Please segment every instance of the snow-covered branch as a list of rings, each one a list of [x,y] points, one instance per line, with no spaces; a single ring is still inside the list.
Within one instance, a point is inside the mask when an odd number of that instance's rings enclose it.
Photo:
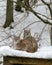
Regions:
[[[36,13],[37,12],[32,9],[29,10],[38,18],[44,23],[47,24],[52,25],[52,23],[47,20],[48,19],[45,20]]]

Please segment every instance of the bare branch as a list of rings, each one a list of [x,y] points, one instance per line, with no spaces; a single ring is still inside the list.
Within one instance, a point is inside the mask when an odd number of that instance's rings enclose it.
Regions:
[[[37,40],[38,43],[41,39],[41,37],[43,33],[45,28],[46,28],[46,23],[44,27],[43,27],[41,32]]]
[[[43,0],[40,0],[46,5],[50,5],[48,3]]]
[[[45,20],[41,17],[40,17],[32,8],[28,10],[30,11],[38,18],[44,23],[47,24],[52,25],[52,23],[47,20]]]
[[[51,18],[52,20],[52,10],[50,6],[51,5],[47,3],[43,0],[40,0],[46,5],[47,5],[48,8],[50,12]]]
[[[45,15],[41,14],[37,12],[36,13],[38,14],[45,17],[50,20],[52,19],[50,18]]]

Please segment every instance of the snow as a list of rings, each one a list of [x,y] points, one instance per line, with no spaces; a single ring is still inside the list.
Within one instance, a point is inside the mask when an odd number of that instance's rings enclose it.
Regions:
[[[8,46],[2,46],[4,47],[0,47],[0,57],[3,56],[16,56],[23,57],[36,58],[41,58],[48,59],[52,59],[52,46],[43,47],[37,50],[37,52],[31,53],[25,51],[17,50],[13,49]]]

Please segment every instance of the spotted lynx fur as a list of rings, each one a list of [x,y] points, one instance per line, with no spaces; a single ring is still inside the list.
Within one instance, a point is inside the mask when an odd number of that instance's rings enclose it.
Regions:
[[[29,52],[33,52],[37,51],[38,46],[36,41],[34,37],[32,37],[30,31],[29,30],[25,30],[24,33],[24,39],[19,40],[21,39],[20,38],[15,36],[14,37],[14,43],[15,49],[25,51]]]

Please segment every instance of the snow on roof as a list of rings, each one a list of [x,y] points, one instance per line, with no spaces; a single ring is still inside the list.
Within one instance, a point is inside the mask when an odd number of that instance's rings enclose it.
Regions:
[[[0,47],[0,57],[3,56],[14,56],[25,57],[38,58],[39,58],[52,59],[52,46],[44,47],[41,48],[36,51],[38,52],[33,53],[29,53],[25,51],[23,51],[15,50],[11,48],[8,46],[2,46],[4,47]]]

